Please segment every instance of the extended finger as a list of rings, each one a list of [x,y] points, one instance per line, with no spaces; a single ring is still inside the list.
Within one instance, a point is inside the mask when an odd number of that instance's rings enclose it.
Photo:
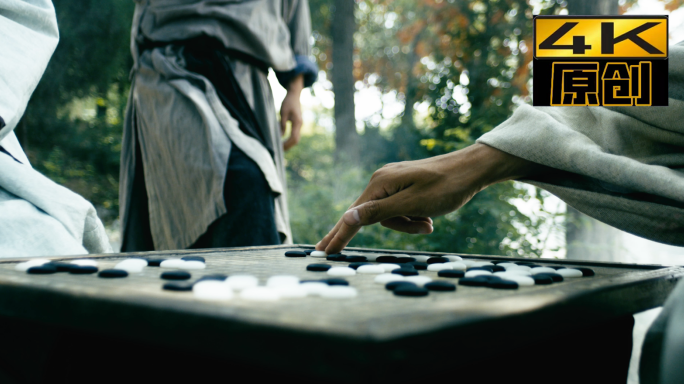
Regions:
[[[341,252],[361,228],[360,226],[350,226],[342,222],[334,236],[329,242],[324,251],[328,254],[332,254]]]

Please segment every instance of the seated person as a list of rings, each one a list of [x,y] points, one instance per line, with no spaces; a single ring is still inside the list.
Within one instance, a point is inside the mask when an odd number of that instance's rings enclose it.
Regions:
[[[553,107],[535,108],[525,105],[520,106],[508,120],[478,139],[476,144],[455,152],[422,160],[390,164],[375,172],[365,190],[329,233],[316,246],[316,250],[325,250],[328,254],[340,252],[363,226],[378,223],[386,227],[407,233],[428,234],[433,230],[431,217],[452,212],[465,204],[477,193],[492,184],[513,179],[523,181],[547,190],[582,212],[617,228],[655,241],[684,247],[684,124],[684,42],[670,47],[669,68],[669,107]],[[684,383],[684,373],[679,364],[684,358],[684,329],[680,320],[684,317],[684,280],[672,293],[646,339],[641,366],[642,383]]]
[[[32,168],[13,131],[21,118],[31,95],[38,83],[59,40],[59,36],[54,8],[50,0],[8,0],[0,3],[0,101],[0,257],[71,255],[110,252],[111,248],[103,226],[91,204],[80,196],[63,187],[56,184]]]

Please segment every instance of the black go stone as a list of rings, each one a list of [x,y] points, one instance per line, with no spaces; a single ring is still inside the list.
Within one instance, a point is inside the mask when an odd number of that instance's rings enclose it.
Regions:
[[[159,267],[162,262],[166,260],[166,259],[159,258],[156,258],[152,259],[147,259],[148,265],[148,266],[155,267]]]
[[[450,262],[448,261],[450,260],[444,257],[432,257],[427,260],[427,264],[442,263]]]
[[[372,263],[366,262],[354,262],[349,264],[348,267],[356,270],[359,267],[363,265],[368,265]]]
[[[467,271],[473,271],[480,270],[484,271],[493,272],[494,266],[490,266],[486,265],[484,266],[480,266],[468,268]]]
[[[497,276],[475,276],[477,277],[465,278],[461,278],[459,281],[459,285],[474,286],[478,286],[485,287],[492,283],[502,279]]]
[[[397,257],[388,255],[383,255],[385,256],[381,256],[377,257],[376,261],[380,263],[396,263],[397,259]]]
[[[582,267],[572,267],[579,270],[582,272],[584,278],[585,277],[594,276],[595,274],[594,270],[590,268]]]
[[[201,277],[196,282],[209,280],[214,281],[221,281],[225,280],[228,276],[224,274],[214,274],[210,275],[206,275]]]
[[[412,257],[397,257],[397,260],[396,258],[395,263],[402,264],[414,262],[416,261],[416,259]]]
[[[69,268],[69,273],[74,274],[90,274],[98,272],[98,268],[94,266],[87,266],[73,265],[73,266]]]
[[[412,270],[416,270],[415,266],[414,266],[410,264],[400,264],[400,268],[403,269]]]
[[[419,297],[423,297],[428,295],[429,291],[425,288],[414,286],[405,285],[395,288],[393,291],[394,294],[398,296]]]
[[[565,268],[568,268],[565,266],[547,266],[556,270],[557,270]]]
[[[406,265],[410,265],[414,267],[415,269],[420,270],[426,270],[428,266],[428,264],[424,262],[419,262],[415,261],[405,264]]]
[[[188,261],[195,261],[206,262],[205,258],[200,256],[185,256],[181,258],[181,260]]]
[[[191,291],[193,287],[194,283],[184,282],[169,282],[164,284],[162,288],[165,290],[176,291]]]
[[[326,256],[326,260],[331,261],[345,261],[347,256],[346,256],[342,254],[332,254]]]
[[[434,291],[455,291],[457,286],[453,284],[448,282],[442,281],[434,281],[425,284],[424,287],[429,290]]]
[[[116,269],[106,269],[99,272],[98,275],[101,278],[123,278],[128,276],[128,272],[124,270]]]
[[[518,289],[519,286],[517,282],[500,279],[502,280],[494,281],[490,281],[487,286],[491,288],[500,289]]]
[[[191,278],[191,274],[189,272],[183,271],[166,271],[168,272],[163,272],[160,277],[163,279],[168,280],[187,280]]]
[[[354,255],[350,256],[346,256],[344,260],[344,261],[349,262],[363,262],[367,261],[367,258],[364,256],[357,255]]]
[[[546,285],[551,284],[553,283],[553,279],[549,276],[545,276],[545,274],[535,274],[530,276],[531,277],[532,277],[537,285]]]
[[[52,262],[48,263],[56,268],[56,272],[67,272],[71,269],[70,268],[74,266],[74,264],[62,262],[54,261],[56,262]]]
[[[392,274],[396,274],[404,276],[414,276],[420,274],[415,269],[411,269],[399,268],[391,271]]]
[[[306,257],[307,255],[308,254],[303,251],[289,251],[285,252],[285,254],[286,257]]]
[[[463,278],[465,274],[465,272],[460,270],[442,270],[437,272],[439,277],[456,278]]]
[[[507,270],[505,268],[501,266],[495,265],[494,267],[493,265],[492,272],[498,272]]]
[[[557,273],[552,273],[548,272],[550,273],[540,273],[536,275],[543,275],[552,278],[553,282],[561,282],[564,280],[563,276]]]
[[[308,270],[306,271],[323,272],[324,272],[332,268],[332,266],[327,264],[309,264],[306,269]]]
[[[392,291],[399,287],[404,286],[411,286],[416,287],[417,285],[411,282],[401,281],[393,281],[395,282],[390,282],[385,285],[385,289]]]
[[[48,263],[38,266],[34,266],[28,269],[26,273],[33,274],[52,274],[57,272],[57,268],[53,265],[50,264],[52,263]]]
[[[339,278],[329,278],[331,279],[326,279],[320,281],[332,286],[347,286],[350,284],[347,280]]]

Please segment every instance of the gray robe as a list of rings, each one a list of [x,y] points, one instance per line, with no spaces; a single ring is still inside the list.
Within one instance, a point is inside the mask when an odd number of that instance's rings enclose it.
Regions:
[[[684,42],[670,47],[669,66],[669,107],[549,107],[535,108],[525,105],[519,107],[511,118],[490,132],[480,137],[477,141],[519,157],[560,170],[554,173],[523,180],[547,190],[582,212],[622,230],[653,240],[673,245],[684,246]],[[640,374],[642,383],[684,383],[684,279],[678,285],[668,299],[662,312],[648,332],[641,356]]]
[[[212,84],[203,77],[185,70],[180,47],[163,43],[189,39],[204,35],[220,41],[225,48],[241,52],[281,73],[286,73],[298,67],[301,58],[310,55],[310,17],[307,0],[229,0],[207,1],[185,0],[138,0],[132,27],[133,81],[124,128],[120,184],[120,212],[122,228],[126,228],[136,162],[142,161],[148,197],[150,226],[155,250],[181,249],[190,246],[207,230],[208,226],[226,212],[223,189],[231,146],[235,145],[256,162],[274,193],[279,194],[275,201],[275,224],[287,244],[292,242],[287,208],[284,163],[280,131],[267,74],[255,66],[233,57],[229,58],[236,78],[255,114],[265,137],[271,141],[274,151],[273,158],[259,141],[244,134],[221,103]],[[140,143],[142,159],[135,159],[135,139]],[[153,42],[157,48],[142,50],[142,45]],[[198,82],[204,85],[203,89],[196,86]]]
[[[52,256],[110,252],[111,248],[105,231],[93,205],[73,192],[57,184],[33,169],[13,131],[22,117],[30,97],[37,85],[59,40],[59,36],[54,8],[50,0],[0,0],[0,118],[5,124],[0,124],[0,179],[0,257],[41,256]]]

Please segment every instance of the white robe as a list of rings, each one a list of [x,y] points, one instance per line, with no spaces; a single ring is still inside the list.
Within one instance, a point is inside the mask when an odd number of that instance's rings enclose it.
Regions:
[[[24,113],[30,97],[37,85],[59,40],[59,36],[54,8],[50,0],[0,0],[0,116],[7,125],[0,130],[0,144],[11,156],[0,152],[0,257],[47,256],[111,252],[105,230],[92,205],[80,196],[53,182],[32,168],[13,131]]]

